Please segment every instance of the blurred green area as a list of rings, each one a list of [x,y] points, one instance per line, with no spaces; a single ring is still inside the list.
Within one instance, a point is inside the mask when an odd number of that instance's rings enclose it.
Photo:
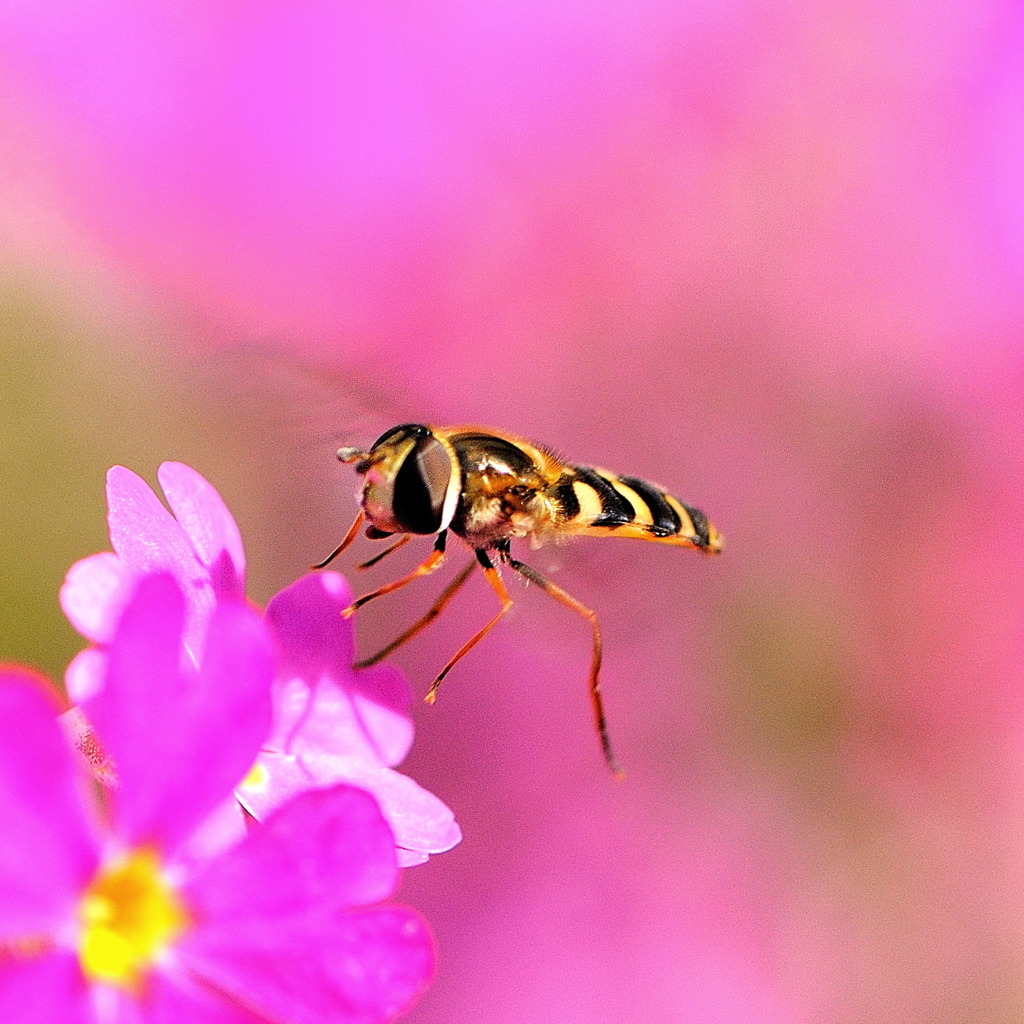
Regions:
[[[163,371],[155,353],[139,348],[147,326],[88,314],[90,304],[65,291],[20,278],[7,267],[0,281],[0,521],[0,659],[29,664],[60,681],[69,658],[84,645],[59,610],[58,591],[67,568],[80,557],[109,548],[105,519],[104,474],[114,462],[147,469],[150,480],[166,445],[181,434],[174,374]],[[111,302],[108,311],[127,307]]]
[[[334,546],[350,515],[352,482],[340,474],[332,457],[340,427],[337,408],[347,408],[336,381],[307,383],[296,368],[245,349],[212,356],[189,345],[201,328],[166,310],[151,312],[139,296],[120,292],[117,282],[48,277],[37,272],[21,275],[10,262],[0,272],[0,554],[0,661],[27,663],[60,682],[68,661],[85,644],[63,617],[57,596],[66,571],[80,557],[111,548],[107,532],[104,479],[111,464],[129,466],[159,491],[155,472],[162,461],[179,460],[194,466],[216,485],[240,524],[249,559],[248,593],[261,604]]]

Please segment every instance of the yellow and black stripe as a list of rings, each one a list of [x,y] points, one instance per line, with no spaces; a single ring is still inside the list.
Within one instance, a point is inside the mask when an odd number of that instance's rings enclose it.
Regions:
[[[564,472],[552,489],[552,496],[560,509],[560,527],[567,532],[585,535],[626,537],[694,547],[710,553],[718,553],[723,547],[722,537],[701,510],[685,504],[652,483],[632,477],[620,476],[599,468],[573,467]]]
[[[490,554],[590,624],[593,639],[589,686],[595,724],[608,766],[621,776],[609,738],[600,685],[602,641],[596,613],[510,553],[513,538],[553,539],[561,535],[619,536],[692,547],[714,554],[723,549],[722,537],[701,511],[683,503],[653,483],[596,468],[567,464],[552,452],[519,438],[480,427],[447,428],[404,423],[385,432],[369,450],[339,448],[338,459],[353,464],[365,478],[359,513],[341,544],[316,567],[322,568],[351,544],[364,522],[370,539],[399,536],[381,554],[364,562],[362,568],[375,564],[414,535],[436,535],[432,552],[423,562],[398,579],[359,597],[343,613],[346,617],[370,601],[393,592],[434,571],[445,558],[447,533],[452,532],[472,547],[475,557],[449,584],[423,616],[373,656],[358,663],[360,667],[374,665],[434,621],[479,565],[498,599],[500,608],[447,662],[429,688],[426,699],[432,702],[444,677],[500,620],[514,603]]]

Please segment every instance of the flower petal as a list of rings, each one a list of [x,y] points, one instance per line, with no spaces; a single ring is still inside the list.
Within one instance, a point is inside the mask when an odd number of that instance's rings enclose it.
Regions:
[[[67,950],[54,950],[37,955],[21,957],[9,956],[0,957],[0,1020],[20,1024],[94,1024],[95,1018],[90,1002],[89,992],[76,957]]]
[[[80,797],[71,751],[55,719],[60,710],[53,687],[36,676],[13,667],[0,670],[0,817],[3,833],[0,845],[0,940],[44,934],[67,918],[78,896],[96,868],[97,852]],[[2,1015],[1,1020],[20,1019]]]
[[[352,689],[357,714],[385,764],[395,766],[407,756],[414,738],[414,724],[411,716],[412,688],[404,675],[392,665],[379,665],[356,671]]]
[[[347,581],[335,572],[308,573],[273,597],[268,605],[266,614],[278,637],[282,652],[282,672],[314,680],[324,676],[346,679],[353,675],[352,667],[355,657],[354,624],[339,614],[351,603],[352,593]]]
[[[114,550],[137,572],[170,571],[181,584],[204,577],[205,573],[184,530],[141,477],[124,467],[114,466],[107,473],[108,523]]]
[[[184,892],[197,923],[177,947],[182,962],[190,971],[225,991],[233,992],[274,1018],[304,1024],[325,1020],[366,1023],[389,1020],[409,1005],[431,978],[435,956],[425,923],[412,911],[400,907],[350,908],[389,896],[397,879],[393,839],[372,796],[350,786],[304,793],[277,812],[235,848],[201,868]]]
[[[193,655],[198,654],[204,624],[215,604],[215,596],[209,573],[197,556],[184,530],[141,477],[124,467],[114,466],[107,473],[108,520],[111,542],[116,552],[136,575],[164,570],[173,574],[185,594],[190,610],[186,643]]]
[[[396,849],[397,861],[400,868],[407,868],[424,864],[429,860],[429,854],[425,852],[415,851],[397,847]]]
[[[382,762],[378,749],[367,734],[351,693],[329,679],[309,680],[301,676],[276,680],[275,695],[275,727],[272,745],[294,755],[302,750],[362,760],[379,766]]]
[[[194,863],[211,859],[244,839],[252,822],[233,792],[210,813],[190,835],[187,841],[175,854],[176,865],[187,867]]]
[[[200,980],[183,971],[167,970],[153,973],[147,982],[144,1005],[136,1009],[135,1005],[124,1007],[128,1012],[135,1011],[136,1016],[118,1024],[211,1024],[258,1024],[266,1019],[261,1015],[257,1016],[252,1009],[229,995],[214,990]]]
[[[182,952],[192,970],[225,992],[233,992],[269,1018],[296,1024],[375,1024],[392,1020],[410,1007],[433,979],[435,959],[433,942],[425,922],[412,910],[397,906],[384,906],[343,912],[326,919],[277,925],[249,920],[238,922],[218,936],[222,941]]]
[[[271,599],[266,615],[278,638],[282,654],[280,676],[285,682],[285,692],[279,694],[275,726],[280,747],[288,749],[289,735],[299,728],[314,705],[325,715],[332,704],[340,714],[330,724],[324,740],[330,750],[348,752],[355,746],[368,747],[367,755],[382,763],[395,764],[405,755],[412,740],[413,725],[409,712],[412,696],[408,682],[393,668],[387,667],[356,673],[353,668],[355,650],[353,625],[340,614],[352,600],[351,590],[344,578],[335,573],[319,573],[306,575]]]
[[[60,604],[67,618],[79,632],[94,642],[105,643],[111,638],[124,606],[131,594],[135,579],[122,560],[112,552],[102,552],[76,562],[69,570],[60,591]]]
[[[273,645],[269,632],[256,613],[241,604],[219,605],[210,621],[203,662],[197,674],[181,667],[181,635],[185,601],[173,579],[163,574],[143,578],[109,649],[109,664],[104,688],[84,709],[101,742],[114,761],[120,782],[115,803],[116,828],[123,839],[131,844],[156,843],[168,853],[224,799],[249,768],[270,728],[270,689],[274,665]]]
[[[302,789],[347,782],[368,790],[378,798],[399,847],[415,852],[414,861],[425,859],[420,854],[440,852],[458,843],[461,835],[450,810],[436,797],[388,767],[400,761],[412,743],[413,725],[409,710],[413,694],[407,680],[392,666],[380,666],[357,672],[352,669],[354,650],[351,625],[339,614],[351,601],[351,591],[343,578],[333,573],[309,574],[273,598],[266,613],[282,648],[282,665],[275,687],[275,731],[270,743],[259,759],[266,775],[254,785],[243,785],[238,796],[259,820]]]
[[[375,771],[354,772],[348,777],[352,784],[366,789],[377,799],[395,835],[396,845],[409,852],[433,854],[447,851],[459,843],[463,836],[451,810],[442,800],[407,776],[388,768],[380,768]]]
[[[236,522],[216,489],[191,467],[177,462],[164,462],[158,470],[158,479],[175,517],[189,539],[198,559],[209,571],[214,591],[221,596],[244,597],[245,556],[241,537]]]
[[[259,779],[251,783],[247,780],[236,791],[239,799],[254,817],[262,821],[275,809],[306,790],[328,786],[341,780],[368,791],[376,798],[393,834],[402,866],[425,862],[428,854],[444,852],[461,841],[461,832],[450,809],[441,800],[408,777],[389,768],[355,757],[322,753],[296,756],[264,750],[258,757]]]
[[[106,676],[108,660],[106,650],[99,647],[89,647],[79,652],[72,660],[65,671],[65,686],[69,699],[78,704],[83,704],[101,690]]]
[[[393,892],[398,879],[393,836],[375,800],[367,792],[346,785],[303,793],[279,809],[235,847],[198,869],[185,894],[209,926],[207,939],[243,920],[260,922],[272,918],[279,922],[328,915],[352,906],[368,904],[385,898]]]

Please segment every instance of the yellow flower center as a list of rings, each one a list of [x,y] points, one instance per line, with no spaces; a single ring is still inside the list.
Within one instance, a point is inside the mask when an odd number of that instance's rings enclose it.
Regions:
[[[144,975],[161,953],[187,925],[187,915],[178,897],[161,873],[159,859],[153,850],[136,850],[124,859],[102,868],[83,896],[79,910],[82,927],[79,954],[83,971],[89,979],[136,991]]]
[[[238,787],[243,790],[256,791],[262,791],[267,785],[269,781],[269,774],[265,766],[258,761],[256,761]]]

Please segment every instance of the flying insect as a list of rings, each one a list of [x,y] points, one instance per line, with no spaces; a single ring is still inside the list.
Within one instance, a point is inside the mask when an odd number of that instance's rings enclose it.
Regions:
[[[433,704],[442,681],[458,661],[492,629],[513,604],[493,558],[590,622],[593,638],[589,686],[594,719],[606,761],[615,775],[623,775],[611,747],[600,686],[602,639],[596,613],[511,554],[511,541],[528,538],[535,547],[551,540],[580,536],[624,537],[699,549],[709,555],[721,552],[724,540],[702,511],[684,503],[651,482],[563,461],[549,450],[511,434],[474,426],[442,427],[404,423],[387,430],[368,451],[344,446],[336,454],[364,477],[360,512],[339,546],[314,568],[324,568],[350,545],[366,522],[366,536],[375,540],[398,537],[391,545],[361,567],[371,566],[416,536],[437,536],[430,555],[408,574],[356,599],[344,613],[348,616],[367,603],[435,571],[445,559],[448,532],[454,533],[472,549],[474,557],[447,586],[424,616],[373,656],[358,663],[360,668],[375,664],[415,636],[440,614],[478,565],[501,603],[493,617],[458,649],[431,684],[424,700]]]

